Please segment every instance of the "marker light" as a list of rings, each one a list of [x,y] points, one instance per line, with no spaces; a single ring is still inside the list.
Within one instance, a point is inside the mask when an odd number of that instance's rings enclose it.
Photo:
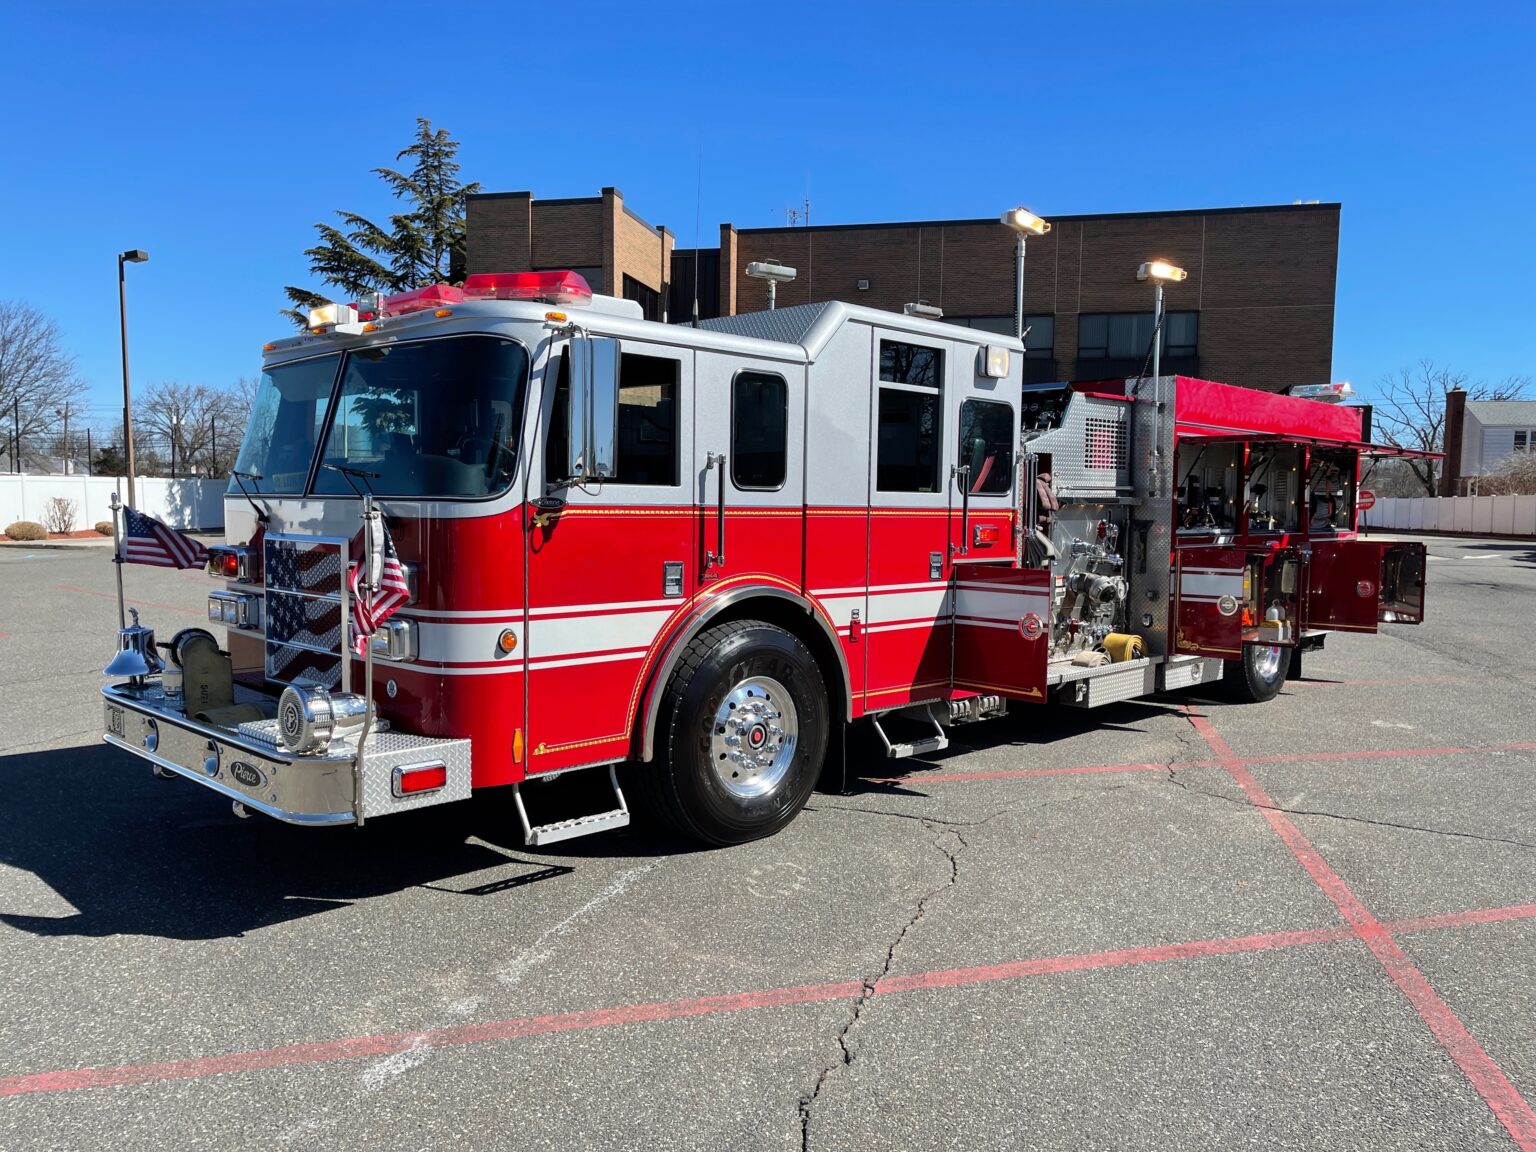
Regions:
[[[1167,282],[1178,282],[1186,280],[1188,275],[1186,269],[1173,265],[1165,260],[1159,259],[1144,263],[1138,268],[1137,279],[1142,280],[1152,279]]]
[[[466,297],[505,300],[539,301],[559,305],[585,305],[590,303],[593,293],[586,280],[579,274],[569,271],[547,271],[512,273],[484,273],[467,276],[463,291]]]
[[[507,629],[502,631],[498,639],[498,647],[502,653],[510,653],[516,649],[518,642],[516,634],[513,630]]]
[[[425,764],[396,767],[393,772],[393,794],[398,798],[442,789],[447,783],[447,767],[439,761]]]
[[[997,544],[1000,538],[1000,530],[997,524],[979,524],[974,527],[973,538],[973,546],[987,546]]]
[[[387,315],[401,315],[438,308],[444,305],[462,302],[465,294],[461,289],[445,284],[436,284],[384,297],[381,302],[382,314]]]
[[[308,314],[308,325],[311,330],[327,326],[358,323],[358,311],[350,305],[329,303],[311,309]]]

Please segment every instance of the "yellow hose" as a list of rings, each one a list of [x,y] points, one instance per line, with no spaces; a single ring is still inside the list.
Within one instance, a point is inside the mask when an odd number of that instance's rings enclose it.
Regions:
[[[1140,635],[1112,633],[1103,638],[1103,647],[1109,654],[1112,662],[1117,663],[1145,657],[1145,645]]]

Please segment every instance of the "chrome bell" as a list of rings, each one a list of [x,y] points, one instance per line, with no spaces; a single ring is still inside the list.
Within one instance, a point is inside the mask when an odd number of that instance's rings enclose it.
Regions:
[[[133,620],[132,625],[119,630],[119,651],[104,671],[104,675],[114,677],[126,676],[138,681],[148,675],[160,673],[165,665],[156,648],[154,630],[140,625],[138,609],[128,608]]]
[[[347,693],[333,693],[324,687],[291,685],[284,689],[279,701],[277,718],[279,737],[285,748],[296,753],[324,752],[334,741],[362,728],[369,708],[364,696]]]

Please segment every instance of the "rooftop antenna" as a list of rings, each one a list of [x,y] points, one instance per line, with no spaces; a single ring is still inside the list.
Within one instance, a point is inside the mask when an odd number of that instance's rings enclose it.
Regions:
[[[693,282],[692,325],[696,329],[700,327],[699,306],[699,248],[702,184],[702,146],[698,154],[698,165],[696,183],[696,205],[694,246],[695,262]]]

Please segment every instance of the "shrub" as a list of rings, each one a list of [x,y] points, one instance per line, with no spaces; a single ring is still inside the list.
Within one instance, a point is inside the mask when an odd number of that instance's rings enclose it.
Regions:
[[[1536,456],[1525,452],[1517,452],[1503,461],[1491,474],[1477,478],[1475,492],[1480,495],[1523,495],[1536,494]]]
[[[34,541],[47,539],[48,532],[42,525],[34,522],[20,521],[5,527],[4,534],[11,539],[23,541]]]
[[[61,497],[54,497],[48,501],[44,511],[44,522],[50,533],[67,534],[74,530],[76,519],[77,506],[74,501]]]
[[[94,530],[99,534],[106,536],[111,536],[114,532],[114,526],[111,520],[97,522],[94,526]]]

